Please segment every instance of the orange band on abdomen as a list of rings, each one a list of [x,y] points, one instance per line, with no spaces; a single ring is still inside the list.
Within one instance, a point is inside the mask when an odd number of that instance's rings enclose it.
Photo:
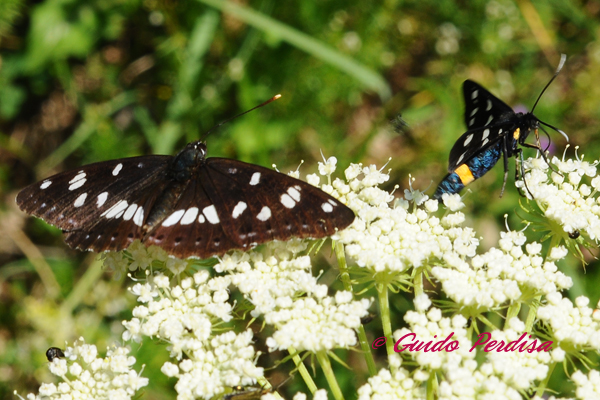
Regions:
[[[466,164],[463,164],[458,167],[455,171],[458,175],[464,185],[467,185],[475,179],[470,169]]]

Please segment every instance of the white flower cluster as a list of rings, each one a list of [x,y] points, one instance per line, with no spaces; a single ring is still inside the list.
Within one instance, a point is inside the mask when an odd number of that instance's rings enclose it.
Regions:
[[[575,371],[572,376],[572,381],[577,385],[576,392],[576,398],[582,400],[594,400],[600,398],[600,372],[597,370],[591,370],[587,376],[582,371]]]
[[[338,291],[334,298],[326,296],[321,298],[311,297],[297,299],[283,298],[278,299],[278,305],[277,309],[265,315],[265,322],[276,327],[276,330],[266,343],[270,350],[287,349],[292,347],[299,351],[309,351],[314,352],[354,346],[357,342],[355,330],[361,326],[360,318],[367,315],[370,302],[367,298],[360,301],[352,301],[352,294],[348,292]]]
[[[231,280],[255,307],[252,314],[255,318],[263,314],[265,323],[272,325],[277,329],[266,342],[270,350],[294,348],[299,351],[309,351],[314,352],[352,346],[356,344],[356,330],[360,325],[360,318],[367,315],[371,300],[352,301],[352,293],[338,291],[334,297],[327,296],[328,286],[317,284],[317,280],[311,273],[311,262],[308,256],[294,257],[285,243],[273,243],[269,248],[276,254],[265,258],[259,253],[234,254],[223,258],[214,268],[218,271],[229,271]],[[304,249],[302,243],[296,250]]]
[[[85,344],[82,337],[64,351],[65,358],[54,358],[49,366],[51,373],[64,379],[57,385],[53,383],[42,384],[37,395],[27,394],[27,400],[100,400],[104,399],[127,400],[133,398],[141,388],[148,385],[148,378],[144,378],[131,368],[136,362],[135,358],[129,355],[129,349],[125,347],[116,347],[107,349],[106,358],[99,358],[97,348],[93,345]]]
[[[571,379],[576,385],[575,398],[557,398],[553,396],[549,396],[548,400],[596,400],[600,398],[600,372],[596,370],[591,370],[587,375],[578,370],[572,374]],[[537,396],[531,400],[544,400]]]
[[[598,161],[591,163],[585,161],[581,158],[563,160],[553,157],[551,162],[559,172],[553,172],[542,158],[532,158],[525,160],[524,166],[525,172],[525,181],[530,192],[546,217],[562,226],[563,230],[569,234],[577,231],[581,233],[586,232],[589,237],[597,243],[600,239],[600,205],[597,201],[597,192],[600,187],[600,176],[597,176],[597,169]],[[528,190],[524,188],[524,181],[518,181],[517,185],[529,196]]]
[[[443,259],[446,255],[474,256],[479,242],[472,229],[460,227],[466,217],[460,212],[450,212],[441,219],[432,214],[438,210],[438,202],[434,200],[426,200],[427,196],[411,192],[407,197],[423,203],[424,208],[415,208],[409,212],[409,201],[401,200],[396,208],[389,205],[394,199],[393,195],[376,186],[388,180],[389,176],[372,166],[368,167],[353,164],[345,172],[348,184],[338,178],[332,183],[336,192],[335,197],[344,198],[347,205],[355,211],[357,217],[352,225],[338,234],[340,242],[344,244],[348,258],[354,260],[359,266],[368,268],[374,272],[388,271],[393,272],[403,272],[411,268],[417,268],[434,259]],[[455,202],[459,196],[451,196]],[[455,210],[461,207],[457,205]]]
[[[425,390],[419,386],[421,384],[410,377],[410,373],[402,368],[398,368],[393,375],[389,370],[385,369],[380,370],[378,374],[368,379],[368,382],[358,389],[358,400],[385,400],[390,399],[407,400],[426,399]]]
[[[217,272],[228,272],[232,284],[237,287],[244,296],[256,307],[252,312],[253,318],[271,312],[277,308],[281,299],[290,299],[295,297],[299,294],[305,294],[310,296],[323,297],[327,295],[328,287],[317,283],[317,278],[310,273],[312,268],[310,256],[294,256],[289,250],[290,246],[297,246],[296,250],[300,251],[305,249],[307,243],[300,241],[294,241],[286,243],[278,242],[270,244],[269,248],[274,255],[265,257],[260,253],[253,252],[243,253],[236,252],[230,255],[223,256],[220,262],[214,267]]]
[[[586,296],[581,296],[576,299],[575,305],[567,298],[556,292],[546,296],[546,304],[538,308],[537,319],[546,323],[550,329],[553,339],[566,351],[578,351],[589,350],[600,351],[600,312],[594,312],[594,310],[588,307],[589,300]]]
[[[180,379],[175,386],[178,393],[178,399],[208,398],[224,393],[227,388],[238,385],[248,386],[255,383],[257,378],[263,376],[263,369],[255,366],[256,354],[251,344],[253,335],[250,330],[236,335],[233,331],[216,336],[212,335],[215,326],[231,320],[232,307],[229,301],[228,287],[230,283],[229,276],[210,278],[208,272],[200,271],[193,276],[183,279],[180,284],[172,287],[167,276],[161,275],[151,276],[146,283],[137,283],[131,290],[144,305],[137,306],[133,311],[134,319],[122,322],[126,329],[123,335],[124,340],[142,341],[143,336],[157,337],[169,342],[170,356],[180,361],[178,365],[168,362],[163,365],[162,370],[166,375]],[[182,361],[184,353],[187,357]]]
[[[406,346],[417,341],[425,343],[432,341],[432,347],[436,342],[440,342],[452,335],[446,342],[448,344],[454,341],[458,342],[458,348],[453,350],[447,347],[434,351],[410,351],[408,348],[402,352],[412,357],[423,370],[433,371],[443,369],[447,371],[453,370],[466,360],[474,359],[476,352],[470,352],[471,342],[467,335],[467,319],[459,314],[451,318],[443,317],[440,308],[432,308],[428,311],[424,310],[420,312],[414,311],[408,311],[403,318],[410,326],[398,330],[393,333],[398,352]],[[423,379],[428,379],[426,374]]]
[[[512,350],[514,351],[496,351],[492,349],[486,353],[486,361],[480,369],[484,374],[497,376],[506,384],[515,389],[524,391],[531,387],[536,381],[540,381],[546,378],[551,363],[564,361],[565,352],[553,345],[553,350],[548,352],[544,351]],[[509,327],[503,331],[497,330],[490,332],[490,339],[498,342],[502,341],[506,344],[519,340],[525,331],[525,324],[514,316],[509,322]],[[538,347],[544,341],[537,338],[527,335],[518,343],[536,343]]]
[[[263,368],[255,366],[256,353],[252,345],[253,334],[250,329],[240,334],[230,331],[212,338],[209,343],[202,341],[197,341],[197,348],[186,352],[189,358],[183,360],[177,365],[167,361],[160,370],[166,375],[179,378],[175,388],[178,394],[177,400],[185,400],[199,398],[210,399],[217,395],[222,394],[230,388],[238,385],[247,386],[254,384],[259,377],[263,376]]]
[[[449,254],[444,259],[446,267],[432,267],[432,275],[440,282],[446,295],[462,306],[493,308],[497,307],[508,301],[526,301],[536,296],[552,293],[572,286],[572,279],[559,271],[554,261],[563,258],[566,254],[566,248],[556,248],[545,262],[540,253],[542,248],[541,244],[534,242],[526,244],[527,239],[522,232],[510,231],[501,233],[499,248],[493,248],[482,255],[478,255],[467,261],[455,254]]]

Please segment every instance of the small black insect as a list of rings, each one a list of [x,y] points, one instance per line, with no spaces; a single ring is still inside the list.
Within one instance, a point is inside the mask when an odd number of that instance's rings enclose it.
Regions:
[[[50,347],[46,352],[46,356],[49,362],[51,362],[56,358],[63,358],[66,356],[65,355],[61,349],[56,347]]]
[[[362,325],[365,325],[373,321],[377,315],[372,313],[369,313],[369,314],[361,318],[361,320],[360,320]]]
[[[245,387],[239,385],[234,387],[232,393],[226,394],[223,397],[224,400],[256,400],[260,399],[262,395],[270,393],[274,390],[271,388]]]
[[[468,184],[484,175],[503,157],[505,174],[500,197],[503,194],[507,180],[508,170],[508,158],[519,155],[521,163],[521,175],[523,175],[522,166],[523,156],[521,147],[533,148],[538,150],[546,160],[544,152],[540,145],[538,131],[540,124],[556,130],[568,140],[566,134],[560,130],[538,119],[533,113],[542,95],[558,74],[563,67],[566,57],[563,53],[558,67],[554,75],[539,95],[531,111],[527,113],[515,113],[511,108],[480,85],[470,80],[465,81],[463,85],[463,93],[465,104],[464,118],[468,130],[455,143],[450,153],[449,160],[448,174],[441,182],[432,197],[441,201],[442,195],[446,193],[452,194],[457,193]],[[536,137],[536,145],[524,142],[532,131]],[[517,167],[515,173],[517,180],[519,171]]]
[[[576,239],[580,237],[580,232],[578,230],[574,230],[574,231],[568,233],[569,238],[574,239]]]
[[[176,156],[153,155],[113,160],[90,164],[74,170],[63,172],[26,187],[17,195],[16,202],[21,209],[63,230],[66,243],[73,248],[94,251],[117,251],[125,249],[137,238],[146,245],[159,246],[173,256],[180,258],[194,257],[203,258],[222,254],[232,249],[246,250],[265,242],[293,238],[320,238],[329,236],[351,224],[355,217],[354,212],[336,199],[312,185],[267,168],[230,159],[220,158],[206,158],[207,146],[202,140],[187,144]]]

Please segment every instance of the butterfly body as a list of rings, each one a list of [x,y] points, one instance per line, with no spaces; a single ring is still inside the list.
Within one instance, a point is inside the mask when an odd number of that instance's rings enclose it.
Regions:
[[[206,144],[197,140],[189,144],[175,156],[152,155],[100,162],[55,175],[25,188],[17,196],[17,203],[21,209],[63,230],[67,244],[76,249],[96,251],[118,251],[127,248],[134,240],[161,247],[173,256],[181,258],[194,257],[203,258],[222,254],[232,249],[246,250],[262,243],[274,240],[287,240],[292,237],[307,238],[322,238],[348,226],[354,219],[354,213],[338,200],[307,183],[263,167],[225,158],[206,158]]]
[[[450,152],[448,173],[440,183],[432,197],[441,201],[442,195],[446,193],[451,194],[457,193],[470,183],[487,173],[502,157],[504,161],[505,176],[504,183],[505,185],[508,171],[508,158],[519,155],[522,151],[521,147],[529,147],[539,149],[539,145],[528,144],[525,141],[532,131],[538,139],[538,131],[541,121],[532,113],[516,113],[506,104],[477,83],[468,80],[463,83],[463,94],[465,102],[465,123],[468,129],[455,143]]]

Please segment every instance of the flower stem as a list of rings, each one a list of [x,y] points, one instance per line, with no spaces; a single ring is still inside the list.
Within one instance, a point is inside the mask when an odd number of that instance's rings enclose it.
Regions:
[[[424,292],[423,283],[423,274],[422,269],[418,268],[419,269],[415,269],[414,286],[414,292],[415,298]]]
[[[291,355],[296,367],[303,379],[308,388],[313,395],[318,389],[309,372],[303,362],[299,354],[295,348],[291,347],[287,349]]]
[[[505,322],[506,326],[508,324],[511,318],[518,316],[519,313],[521,308],[521,303],[519,302],[513,302],[508,308],[508,309]]]
[[[434,400],[436,397],[438,390],[438,383],[436,374],[432,371],[431,373],[428,380],[427,381],[427,400]]]
[[[317,359],[323,371],[328,382],[333,395],[334,399],[339,400],[344,400],[344,398],[334,373],[333,372],[329,358],[327,355],[326,351],[322,350],[316,353]]]
[[[529,310],[526,321],[525,329],[527,332],[531,332],[537,316],[537,310],[539,306],[541,300],[541,296],[536,296],[529,306]]]
[[[546,378],[541,382],[540,383],[537,388],[536,397],[537,397],[541,398],[543,394],[547,387],[547,385],[552,375],[554,368],[555,370],[556,363],[554,362],[549,365],[549,367],[548,372]]]
[[[335,251],[338,262],[338,266],[340,270],[340,278],[344,287],[344,289],[353,293],[353,289],[345,257],[344,247],[342,243],[336,241],[335,247]],[[370,376],[375,376],[377,372],[376,366],[366,334],[364,327],[361,325],[358,331],[359,342],[366,361]]]
[[[382,325],[384,333],[385,338],[387,339],[386,344],[386,349],[389,357],[395,354],[394,349],[394,344],[392,332],[390,314],[389,303],[389,299],[387,285],[383,284],[377,284],[376,287],[378,292],[379,306],[382,321]],[[393,366],[390,365],[390,369],[395,373]]]

